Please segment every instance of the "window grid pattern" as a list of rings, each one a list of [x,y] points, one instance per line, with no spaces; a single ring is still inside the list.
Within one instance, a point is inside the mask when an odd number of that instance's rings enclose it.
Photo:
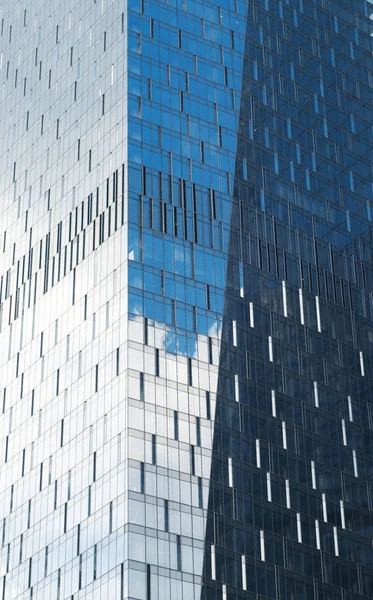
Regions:
[[[333,2],[321,0],[225,0],[219,5],[193,0],[131,0],[125,5],[105,0],[65,4],[26,1],[0,9],[0,72],[5,110],[0,125],[3,143],[0,160],[0,480],[0,598],[9,599],[218,600],[361,600],[373,597],[372,542],[373,322],[371,112],[373,78],[371,4],[363,0]]]

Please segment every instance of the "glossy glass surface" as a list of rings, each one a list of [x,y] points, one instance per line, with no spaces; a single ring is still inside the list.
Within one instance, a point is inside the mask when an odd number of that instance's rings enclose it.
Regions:
[[[332,2],[328,0],[222,0],[221,5],[199,0],[54,2],[26,1],[2,5],[0,17],[0,78],[2,86],[0,189],[0,594],[1,600],[367,600],[373,596],[373,415],[372,118],[373,78],[371,4],[362,0]]]

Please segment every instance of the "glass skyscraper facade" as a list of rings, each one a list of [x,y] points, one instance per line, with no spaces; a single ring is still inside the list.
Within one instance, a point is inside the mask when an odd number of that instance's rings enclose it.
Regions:
[[[373,77],[372,4],[364,0],[221,0],[219,4],[201,0],[83,0],[21,0],[0,6],[1,153],[0,169],[0,600],[367,600],[373,597]]]

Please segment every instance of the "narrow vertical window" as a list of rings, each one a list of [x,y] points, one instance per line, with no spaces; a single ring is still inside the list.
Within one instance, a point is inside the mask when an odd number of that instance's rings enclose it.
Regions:
[[[241,555],[241,562],[242,582],[242,589],[245,591],[247,591],[247,583],[246,564],[246,557],[245,555]]]
[[[176,411],[174,411],[174,439],[177,440],[179,439],[179,434],[178,417],[178,412]]]
[[[301,521],[301,517],[300,513],[296,513],[297,525],[297,537],[298,543],[302,543],[302,530]]]
[[[144,401],[144,373],[141,372],[139,375],[140,393],[140,400],[143,401]]]
[[[29,560],[29,565],[28,582],[28,589],[32,588],[31,587],[32,569],[32,557],[30,557]]]
[[[250,302],[249,307],[249,313],[250,327],[253,328],[254,328],[254,309],[253,302]]]
[[[316,475],[315,462],[313,461],[311,461],[311,472],[312,488],[315,489],[316,489]]]
[[[318,332],[321,332],[321,323],[320,306],[319,297],[317,296],[315,297],[316,301],[316,310],[317,326]]]
[[[156,349],[155,352],[155,374],[158,378],[160,376],[160,372],[159,357],[159,349]]]
[[[342,435],[343,445],[346,446],[347,446],[347,437],[346,430],[345,419],[342,419]]]
[[[25,469],[25,459],[26,449],[23,449],[22,456],[22,469],[21,476],[24,477]]]
[[[340,505],[341,521],[341,525],[342,529],[345,529],[346,527],[345,516],[344,505],[344,501],[342,500],[340,500]]]
[[[229,487],[233,488],[233,466],[232,457],[228,457],[228,483]]]
[[[196,417],[196,444],[199,448],[201,445],[201,433],[200,418],[198,417]]]
[[[190,455],[191,473],[193,475],[195,475],[195,448],[192,444],[190,447]]]
[[[143,495],[145,492],[145,464],[142,462],[140,465],[140,490]]]
[[[152,434],[152,464],[155,465],[156,465],[156,438],[155,434]]]
[[[264,531],[262,530],[260,530],[260,556],[262,561],[265,561],[265,546]]]
[[[20,539],[19,559],[19,564],[23,563],[22,562],[23,556],[23,534],[21,534]],[[5,518],[4,520],[4,530],[5,528]],[[4,544],[4,537],[3,539],[3,546]]]
[[[233,341],[233,346],[236,346],[237,348],[237,324],[236,320],[233,320],[232,323],[232,332],[233,338],[232,343]]]
[[[198,477],[198,502],[199,508],[203,508],[203,493],[202,478],[200,477]]]
[[[269,361],[272,362],[273,362],[273,345],[272,336],[269,336],[268,339],[268,343]]]
[[[338,533],[336,525],[335,527],[334,525],[333,530],[334,546],[335,554],[338,558],[339,554],[339,550],[338,537]]]
[[[151,568],[150,564],[147,564],[146,577],[146,600],[152,600],[151,595]]]
[[[352,405],[351,396],[348,396],[348,406],[349,418],[350,422],[353,422],[353,418]]]
[[[69,501],[71,497],[71,470],[69,470],[68,473],[68,492],[67,497]]]
[[[206,391],[206,417],[209,421],[211,418],[211,407],[210,396],[210,392],[208,391]]]
[[[95,544],[94,547],[93,567],[93,580],[96,580],[97,576],[97,544]]]
[[[96,450],[93,454],[93,482],[97,481],[96,480],[96,456],[97,458]]]
[[[305,323],[304,316],[304,311],[303,296],[303,292],[301,288],[299,288],[299,296],[300,314],[300,320],[302,325],[306,324]]]
[[[287,299],[286,281],[283,280],[282,283],[282,290],[283,304],[283,308],[284,316],[286,317],[288,316]]]
[[[216,556],[215,549],[215,545],[212,544],[211,547],[211,578],[212,580],[216,580],[216,562],[215,560]]]
[[[315,407],[319,408],[319,399],[318,388],[318,384],[315,380],[314,382],[314,399]]]
[[[238,402],[240,401],[240,395],[239,382],[239,378],[237,373],[235,373],[234,376],[234,383],[235,389],[234,387],[235,397],[235,401]]]
[[[261,468],[261,462],[260,445],[260,440],[258,439],[256,439],[256,466],[259,468]]]
[[[275,390],[271,390],[271,396],[272,412],[272,416],[275,417],[277,416],[276,401],[276,399]]]
[[[327,507],[326,498],[326,494],[324,493],[322,493],[322,505],[323,519],[326,524],[328,522]]]
[[[208,337],[208,356],[209,364],[213,364],[213,347],[212,338],[210,337]]]
[[[286,501],[286,506],[289,510],[291,508],[291,504],[290,487],[290,483],[288,479],[286,479],[285,482]]]
[[[286,424],[283,420],[282,425],[282,437],[283,447],[286,451],[287,447],[287,435]]]
[[[361,372],[361,376],[365,377],[365,372],[364,361],[363,352],[361,351],[359,351],[360,365]]]
[[[164,502],[164,527],[166,532],[170,531],[169,530],[169,504],[167,498]]]
[[[358,470],[357,457],[356,450],[353,450],[352,452],[353,458],[354,477],[358,477]]]
[[[144,320],[144,345],[148,345],[148,320],[146,317]]]
[[[316,543],[316,547],[319,551],[321,549],[320,532],[319,521],[317,518],[315,521],[315,527]]]
[[[78,589],[81,590],[82,588],[82,574],[83,560],[82,553],[79,557],[79,572]]]
[[[12,484],[11,487],[10,505],[10,513],[12,513],[13,509],[14,490],[14,484]]]
[[[269,472],[268,471],[266,475],[267,487],[267,500],[270,502],[272,502],[272,494],[271,477],[271,473]]]
[[[188,358],[188,365],[187,363],[188,371],[188,385],[192,386],[193,385],[193,381],[192,364],[192,359],[190,358]]]

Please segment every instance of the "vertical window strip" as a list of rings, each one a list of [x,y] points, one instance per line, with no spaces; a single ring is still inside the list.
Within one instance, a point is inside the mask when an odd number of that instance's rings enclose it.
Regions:
[[[314,382],[314,399],[315,407],[319,408],[319,401],[318,388],[318,384],[315,380]]]
[[[233,468],[232,457],[228,457],[228,483],[229,487],[233,488]]]
[[[240,400],[240,394],[239,383],[239,379],[238,374],[234,374],[234,382],[235,388],[234,390],[235,394],[235,398],[236,402],[239,402]]]
[[[261,561],[265,561],[265,545],[264,530],[260,530],[260,555]]]
[[[250,327],[253,328],[254,328],[254,311],[253,302],[250,302],[249,307]]]
[[[312,487],[313,489],[317,489],[316,482],[316,474],[315,463],[312,459],[311,464],[311,471]]]
[[[260,444],[260,440],[258,439],[256,439],[256,466],[259,468],[261,468],[261,461]]]
[[[272,497],[271,478],[271,473],[269,472],[268,471],[266,475],[267,487],[267,500],[270,502],[272,502]]]
[[[290,487],[290,483],[288,479],[286,479],[285,482],[286,500],[286,506],[289,510],[291,508],[291,504]]]
[[[275,390],[271,390],[271,396],[272,412],[272,416],[275,417],[277,416],[276,403],[276,399]]]
[[[318,332],[322,333],[321,332],[321,323],[320,308],[319,297],[317,296],[315,297],[316,303],[316,310],[317,326]]]

